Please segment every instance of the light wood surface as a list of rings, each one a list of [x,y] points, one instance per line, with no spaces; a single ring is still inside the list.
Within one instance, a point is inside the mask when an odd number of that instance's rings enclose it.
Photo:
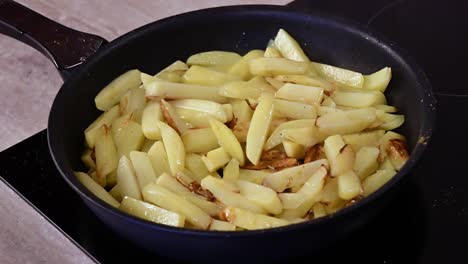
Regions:
[[[0,107],[0,151],[24,139],[45,128],[50,107],[54,97],[61,85],[62,81],[52,64],[38,52],[27,46],[7,37],[0,35]],[[54,0],[20,0],[19,2],[54,20],[73,28],[99,35],[111,40],[135,28],[164,17],[192,10],[216,6],[242,4],[270,4],[285,5],[289,0],[199,0],[195,1],[171,0],[140,0],[136,1],[122,0],[76,0],[72,1]],[[93,262],[71,242],[4,184],[0,182],[0,264],[25,263],[90,263]]]

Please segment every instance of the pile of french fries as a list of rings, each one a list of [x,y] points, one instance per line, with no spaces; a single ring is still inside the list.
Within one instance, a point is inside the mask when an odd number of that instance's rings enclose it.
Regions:
[[[387,104],[384,92],[391,80],[391,69],[387,67],[369,75],[310,61],[296,41],[282,28],[264,50],[253,50],[242,56],[232,52],[214,51],[199,53],[188,58],[187,62],[177,61],[153,76],[134,70],[128,71],[107,85],[95,98],[96,107],[105,112],[85,130],[86,148],[81,158],[89,172],[76,172],[76,176],[82,184],[103,201],[131,215],[160,224],[197,229],[227,231],[272,228],[323,217],[351,204],[370,194],[390,180],[405,163],[409,156],[404,136],[391,131],[404,124],[404,116],[395,114],[396,108]]]

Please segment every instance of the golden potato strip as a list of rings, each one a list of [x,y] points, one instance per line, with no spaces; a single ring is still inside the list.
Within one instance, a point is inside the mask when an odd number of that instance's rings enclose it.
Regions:
[[[241,195],[245,196],[249,200],[261,206],[271,214],[278,214],[282,212],[283,206],[276,192],[271,189],[267,187],[250,182],[246,181],[238,180],[237,185],[239,188]]]
[[[141,125],[136,122],[132,120],[133,116],[132,114],[128,114],[130,115],[123,116],[115,120],[112,125],[112,132],[115,144],[117,148],[118,154],[119,157],[123,155],[128,156],[131,151],[140,150],[144,142],[145,137],[142,131]]]
[[[156,206],[130,197],[125,197],[120,205],[119,209],[127,213],[146,220],[157,223],[166,225],[179,227],[183,227],[185,222],[185,217],[182,215]]]
[[[182,77],[184,83],[198,85],[217,86],[227,82],[240,80],[239,76],[232,75],[207,68],[201,66],[193,65],[185,73]]]
[[[363,88],[373,90],[377,90],[382,92],[386,92],[385,91],[392,77],[391,68],[387,67],[385,67],[380,70],[372,74],[364,76],[364,84]]]
[[[119,116],[119,106],[115,106],[110,109],[102,114],[91,124],[86,128],[85,132],[84,132],[87,145],[92,150],[95,146],[96,138],[97,133],[98,135],[99,130],[102,126],[103,125],[110,127],[114,120],[118,118]]]
[[[145,86],[146,93],[146,97],[158,99],[162,98],[169,99],[196,99],[209,100],[220,103],[227,103],[227,98],[218,94],[219,88],[215,87],[184,84],[174,83],[162,81],[154,81]]]
[[[142,121],[141,123],[142,131],[146,138],[154,140],[161,140],[161,135],[157,121],[162,121],[163,117],[160,106],[160,102],[156,101],[152,101],[147,104],[144,110],[142,116]]]
[[[356,133],[360,132],[370,126],[376,119],[376,114],[374,109],[366,108],[361,109],[345,111],[330,113],[320,116],[317,120],[316,124],[320,131],[325,134],[329,135],[342,134],[349,134]]]
[[[103,187],[98,184],[93,180],[86,173],[82,172],[75,172],[75,175],[80,182],[85,187],[92,193],[98,197],[100,199],[112,206],[118,208],[120,204],[117,200],[112,197]]]
[[[134,168],[136,177],[141,190],[145,188],[147,185],[156,181],[158,175],[156,175],[152,165],[152,163],[147,153],[136,151],[132,151],[130,154],[130,159]]]
[[[95,98],[96,107],[100,110],[104,111],[108,110],[120,101],[121,97],[128,91],[135,88],[139,87],[141,83],[140,71],[135,69],[126,72],[115,79],[102,89]]]
[[[281,53],[283,57],[293,60],[298,61],[305,62],[309,62],[309,58],[306,56],[304,52],[300,46],[294,38],[289,35],[284,29],[280,29],[277,34],[274,40],[275,45]]]
[[[187,153],[205,153],[215,149],[219,147],[218,140],[212,129],[209,127],[207,128],[191,129],[185,132],[182,136],[182,140],[184,144]]]
[[[301,120],[295,120],[283,123],[280,125],[273,131],[268,139],[265,144],[264,149],[267,150],[271,149],[278,145],[283,141],[282,135],[283,129],[298,128],[311,127],[315,126],[315,120],[313,119],[303,119]]]
[[[111,130],[104,124],[100,129],[96,137],[95,153],[96,159],[96,174],[98,181],[102,186],[106,186],[107,182],[106,178],[108,174],[109,174],[116,170],[118,165],[118,157],[117,152],[112,135]]]
[[[224,124],[216,120],[212,119],[210,123],[211,128],[215,135],[218,141],[218,144],[232,157],[238,161],[241,166],[245,163],[244,153],[242,148],[239,142],[236,137],[230,129]]]
[[[233,75],[238,76],[244,80],[247,80],[252,78],[253,77],[250,72],[249,65],[251,60],[257,58],[259,58],[263,56],[263,51],[259,50],[253,50],[251,51],[250,51],[246,54],[239,60],[232,65],[228,72],[228,73]]]
[[[250,61],[250,71],[253,75],[266,76],[271,76],[285,74],[304,74],[308,68],[308,64],[304,62],[300,62],[287,59],[283,58],[257,58]]]
[[[244,209],[233,207],[229,207],[224,209],[222,213],[224,219],[225,219],[236,226],[249,230],[261,229],[272,228],[287,225],[289,222],[286,220],[273,217],[269,216],[248,211]]]
[[[320,103],[322,101],[324,92],[323,88],[296,84],[288,83],[284,85],[276,92],[275,97],[281,99],[292,101],[300,102],[311,105]]]
[[[232,65],[239,61],[242,57],[238,54],[233,52],[221,51],[209,51],[207,52],[203,52],[195,54],[191,56],[187,59],[187,65],[201,65],[205,66],[220,65]]]
[[[331,81],[332,81],[349,86],[360,88],[362,88],[364,84],[364,78],[362,74],[357,72],[333,66],[324,64],[312,62],[312,64],[316,71],[322,76]]]
[[[279,115],[280,117],[284,117],[292,119],[316,119],[317,115],[316,112],[316,108],[312,105],[302,103],[279,99],[275,99],[275,113]]]
[[[185,150],[183,142],[181,138],[173,128],[166,124],[162,122],[157,122],[160,129],[164,145],[166,149],[168,160],[169,166],[171,170],[172,176],[179,172],[183,171],[185,167]]]
[[[137,178],[132,164],[130,160],[126,156],[122,156],[119,161],[117,172],[117,180],[121,197],[126,197],[126,196],[141,200],[141,190],[139,186]]]
[[[167,154],[166,149],[162,141],[156,141],[151,147],[148,151],[147,153],[150,160],[156,176],[157,177],[163,173],[171,173],[171,171]]]

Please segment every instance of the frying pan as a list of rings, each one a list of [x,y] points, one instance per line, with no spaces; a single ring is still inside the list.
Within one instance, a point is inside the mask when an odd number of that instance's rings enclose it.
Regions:
[[[224,262],[283,261],[311,255],[365,225],[392,200],[403,180],[410,176],[410,172],[422,155],[432,134],[435,118],[435,102],[430,85],[423,71],[397,45],[365,27],[352,21],[315,12],[304,13],[289,10],[284,7],[261,5],[221,7],[186,13],[154,22],[130,32],[109,43],[101,37],[73,30],[56,23],[10,0],[0,0],[0,32],[26,43],[35,48],[51,59],[63,77],[64,83],[53,102],[48,123],[48,142],[50,151],[57,168],[65,180],[91,210],[108,226],[123,237],[153,252],[180,259],[199,262]],[[210,50],[221,50],[234,51],[242,54],[252,49],[262,49],[279,28],[284,28],[296,38],[312,60],[332,64],[366,73],[375,71],[385,66],[391,66],[394,76],[386,94],[390,104],[397,106],[405,115],[407,120],[399,132],[406,135],[411,153],[410,159],[394,178],[370,196],[334,214],[308,222],[273,229],[238,232],[212,232],[175,228],[147,222],[118,211],[101,201],[81,185],[73,175],[73,170],[83,169],[80,159],[84,140],[83,131],[99,114],[94,105],[94,98],[98,91],[117,76],[130,69],[137,68],[145,72],[154,74],[175,60],[183,60],[193,53]],[[74,209],[64,206],[64,213]]]

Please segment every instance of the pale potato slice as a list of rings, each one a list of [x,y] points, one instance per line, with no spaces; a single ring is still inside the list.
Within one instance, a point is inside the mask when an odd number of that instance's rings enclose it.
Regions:
[[[290,223],[286,220],[277,218],[257,213],[249,211],[244,209],[233,207],[229,207],[224,209],[222,213],[225,219],[236,226],[249,230],[262,229],[278,227],[283,226]]]
[[[249,85],[248,82],[243,82],[237,81],[239,82],[230,82],[223,85],[221,87],[219,91],[219,94],[226,97],[230,98],[243,99],[257,99],[261,94],[261,90],[257,87]]]
[[[253,75],[266,76],[271,76],[285,74],[304,74],[308,68],[308,64],[304,62],[295,61],[282,58],[257,58],[251,60],[249,65],[250,71]]]
[[[379,116],[378,115],[378,119],[384,122],[384,123],[379,126],[378,129],[388,130],[392,130],[397,128],[404,124],[405,119],[404,115],[397,115],[385,113]]]
[[[382,112],[389,113],[393,113],[397,112],[397,108],[395,106],[385,105],[375,105],[371,107],[375,108],[377,110],[384,111]]]
[[[379,165],[378,170],[395,170],[395,168],[392,164],[388,157],[387,157],[382,160],[384,161],[381,161]]]
[[[161,111],[166,121],[166,122],[180,134],[184,133],[188,130],[193,127],[192,124],[185,122],[176,112],[173,106],[163,99],[160,101]]]
[[[182,78],[184,83],[191,84],[199,85],[216,86],[232,81],[237,81],[241,79],[238,76],[232,75],[207,68],[201,66],[193,65],[185,73]]]
[[[114,171],[106,176],[106,187],[112,187],[116,185],[117,183],[117,173],[115,169]]]
[[[152,165],[152,163],[147,153],[136,151],[132,151],[130,154],[130,159],[132,163],[139,186],[142,191],[147,185],[156,181],[158,175],[156,175]]]
[[[182,77],[185,73],[187,71],[174,71],[170,72],[168,71],[164,71],[162,72],[161,72],[156,75],[159,80],[161,80],[176,83],[181,83],[183,82],[183,78]]]
[[[110,127],[114,120],[118,118],[119,116],[119,106],[115,106],[103,113],[90,125],[86,128],[85,132],[84,132],[87,145],[91,150],[95,147],[96,137],[100,128],[104,125]]]
[[[132,164],[130,160],[126,156],[122,156],[119,161],[117,172],[117,180],[121,197],[126,197],[126,196],[141,200],[142,199],[141,192],[135,172]]]
[[[315,170],[300,189],[295,193],[282,193],[278,194],[279,197],[285,209],[295,209],[299,207],[303,203],[310,199],[314,199],[319,196],[320,193],[323,188],[325,182],[325,178],[328,172],[325,166],[321,166]]]
[[[134,88],[125,93],[120,99],[119,108],[120,115],[124,115],[133,113],[134,117],[137,122],[141,123],[143,109],[144,109],[146,105],[145,90],[138,88]]]
[[[324,151],[327,158],[330,163],[330,172],[332,176],[337,176],[346,172],[353,169],[355,161],[355,153],[350,145],[346,145],[343,139],[340,135],[335,135],[327,138],[324,142]]]
[[[380,149],[380,155],[381,155],[380,159],[388,158],[393,166],[396,170],[400,170],[404,165],[409,158],[409,155],[405,137],[397,133],[391,131],[387,131],[385,135],[381,138]]]
[[[283,57],[280,52],[276,47],[272,47],[270,46],[266,48],[264,53],[263,56],[263,57],[272,58],[281,58]]]
[[[376,130],[372,131],[353,134],[345,135],[343,135],[343,139],[345,143],[351,145],[356,152],[361,148],[365,146],[372,146],[377,147],[379,144],[381,139],[385,133],[385,131],[383,130]]]
[[[213,219],[211,224],[209,228],[209,230],[218,231],[236,231],[236,226],[228,222],[219,220]]]
[[[236,137],[230,129],[224,124],[216,120],[212,119],[210,123],[211,128],[215,135],[218,141],[218,143],[230,156],[238,161],[241,166],[245,163],[244,153],[242,148],[239,142]]]
[[[332,107],[323,106],[317,105],[316,108],[317,112],[317,116],[321,116],[325,115],[329,113],[342,112],[342,110]]]
[[[354,171],[351,170],[347,172],[338,176],[338,189],[339,197],[344,200],[350,200],[362,194],[363,192],[362,186],[359,178]]]
[[[119,202],[121,202],[123,197],[122,197],[120,189],[118,184],[115,184],[112,188],[108,193],[115,199]]]
[[[164,146],[165,146],[168,159],[169,166],[172,174],[173,175],[184,170],[185,166],[185,150],[184,145],[182,140],[175,130],[171,127],[163,122],[157,122],[160,129]]]
[[[157,179],[157,184],[173,192],[181,197],[197,206],[209,215],[214,217],[218,216],[220,212],[223,208],[220,206],[210,201],[206,200],[206,198],[193,192],[186,187],[182,184],[175,178],[164,173]]]
[[[226,118],[226,122],[228,122],[232,120],[234,118],[232,105],[230,104],[223,104],[222,106],[226,114],[227,120]],[[225,123],[224,121],[223,123]]]
[[[311,127],[315,126],[315,120],[313,119],[298,119],[300,120],[295,120],[287,122],[281,124],[273,131],[268,139],[265,144],[264,149],[267,150],[271,149],[280,144],[283,140],[282,133],[285,129],[302,128],[307,127]]]
[[[277,34],[274,40],[275,45],[281,53],[283,57],[293,60],[298,61],[305,62],[309,62],[309,60],[300,46],[285,30],[281,29],[280,29]]]
[[[224,123],[228,121],[228,116],[224,105],[214,102],[208,100],[190,99],[183,99],[177,100],[170,101],[170,104],[177,109],[179,108],[192,110],[199,112],[204,113]]]
[[[155,140],[151,140],[146,138],[143,143],[141,149],[142,152],[146,152],[147,153],[156,141]]]
[[[143,190],[143,194],[144,200],[152,203],[167,210],[171,211],[176,212],[184,216],[188,222],[197,227],[203,229],[208,229],[212,219],[208,214],[198,207],[191,203],[174,193],[161,186],[157,185],[156,183],[152,183]]]
[[[386,104],[387,102],[384,94],[378,91],[366,92],[352,92],[340,91],[336,91],[331,95],[331,99],[338,105],[348,107],[357,108],[361,108],[368,107],[376,105]]]
[[[248,86],[255,87],[259,89],[263,92],[268,92],[275,93],[276,91],[276,89],[266,81],[264,77],[260,76],[255,76],[247,82]]]
[[[263,213],[266,211],[262,207],[252,202],[245,197],[239,193],[234,191],[228,182],[221,180],[223,179],[218,179],[211,176],[207,176],[200,182],[203,188],[210,191],[216,198],[224,204],[228,206],[233,206],[241,208],[257,213]]]
[[[241,59],[234,63],[228,71],[229,74],[234,75],[239,77],[243,80],[247,80],[252,78],[253,77],[250,72],[249,65],[251,60],[257,58],[259,58],[263,56],[263,51],[261,50],[252,50],[245,54]]]
[[[210,126],[209,124],[209,120],[212,119],[217,119],[217,117],[205,112],[200,111],[192,109],[182,108],[175,108],[175,113],[184,121],[192,126],[192,128],[206,128]]]
[[[283,140],[288,140],[304,146],[306,147],[310,147],[322,141],[326,137],[314,126],[310,127],[296,128],[291,128],[282,130],[282,136],[281,136]]]
[[[327,214],[324,206],[321,203],[317,203],[312,207],[313,217],[315,219],[326,216],[326,214]]]
[[[230,103],[232,107],[233,115],[236,119],[236,122],[250,122],[251,119],[253,115],[253,110],[251,109],[246,101],[242,99],[232,99],[231,98]]]
[[[81,157],[81,159],[84,165],[89,169],[95,169],[96,166],[95,161],[93,157],[94,156],[94,152],[92,149],[88,149],[88,147],[83,153]]]
[[[161,140],[161,135],[157,121],[163,121],[163,116],[161,111],[160,102],[156,101],[152,101],[147,104],[144,110],[142,116],[141,128],[143,133],[146,138],[154,140]]]
[[[192,174],[192,178],[199,183],[200,183],[203,178],[210,174],[210,173],[203,162],[202,157],[201,155],[196,154],[192,153],[188,153],[186,156],[186,169],[188,169]]]
[[[134,121],[133,120],[133,115],[129,114],[121,117],[115,120],[112,124],[112,133],[115,144],[118,152],[118,156],[126,155],[127,157],[131,151],[140,150],[144,142],[145,138],[144,134],[143,134],[141,125]]]
[[[247,181],[258,184],[262,184],[263,181],[266,176],[271,174],[271,172],[269,171],[256,170],[240,169],[239,172],[239,179],[242,180]]]
[[[246,147],[246,156],[253,164],[257,165],[259,161],[269,129],[273,114],[274,110],[274,98],[272,94],[268,93],[263,93],[260,97],[260,102],[254,112],[248,132],[247,136]]]
[[[224,180],[234,182],[238,180],[239,178],[239,165],[240,165],[237,159],[233,159],[224,167],[223,172],[223,178]]]
[[[188,65],[185,63],[179,60],[176,61],[168,66],[162,70],[161,69],[160,73],[165,72],[181,71],[185,71],[188,70]],[[159,74],[156,74],[156,78],[157,76]]]
[[[345,111],[330,113],[320,116],[317,120],[316,124],[320,132],[328,135],[343,134],[349,134],[356,133],[360,132],[370,126],[376,119],[376,114],[374,109],[366,108],[361,109]]]
[[[337,203],[335,202],[342,199],[339,196],[338,183],[338,179],[336,178],[328,178],[327,181],[324,186],[321,193],[320,192],[319,198],[318,200],[323,203],[326,204]]]
[[[283,207],[281,202],[276,192],[271,189],[267,187],[250,182],[241,180],[237,180],[237,185],[239,188],[241,195],[245,196],[249,200],[263,207],[267,211],[272,214],[278,214],[282,212]]]
[[[329,107],[334,108],[338,107],[337,106],[335,102],[331,97],[324,95],[324,98],[322,102],[321,101],[321,106]]]
[[[275,112],[279,117],[283,117],[293,119],[314,119],[317,117],[316,112],[316,108],[312,105],[307,104],[303,103],[279,99],[275,99]]]
[[[163,173],[171,173],[171,168],[170,170],[169,162],[166,150],[162,141],[156,141],[148,151],[147,155],[150,160],[155,173],[156,177],[162,174]]]
[[[317,203],[317,197],[313,197],[311,198],[306,198],[297,208],[293,209],[284,209],[281,214],[277,215],[278,218],[284,219],[290,221],[301,218],[306,217],[308,213],[311,209],[313,205]]]
[[[267,82],[277,90],[281,88],[285,83],[278,80],[272,77],[264,76],[266,77],[264,77]]]
[[[204,66],[223,65],[232,65],[239,61],[242,57],[238,54],[233,52],[221,51],[206,51],[208,52],[203,52],[195,54],[191,56],[187,59],[187,65],[200,65]]]
[[[185,147],[186,153],[205,153],[215,149],[219,147],[218,140],[212,129],[209,127],[207,128],[191,129],[185,132],[182,136],[182,140]]]
[[[107,181],[106,177],[117,169],[118,163],[118,157],[117,150],[115,146],[111,131],[106,125],[103,125],[98,132],[96,136],[95,152],[96,164],[96,176],[100,185],[105,186],[107,185]]]
[[[292,101],[300,102],[311,105],[316,104],[321,102],[323,98],[323,92],[324,92],[323,88],[310,86],[301,85],[297,84],[288,83],[284,85],[276,92],[275,97],[281,99]]]
[[[142,83],[143,87],[151,82],[159,80],[159,81],[163,81],[162,80],[156,77],[143,72],[142,73],[141,71],[140,76]]]
[[[279,81],[283,82],[284,83],[291,83],[308,86],[319,87],[320,87],[327,91],[331,91],[332,90],[332,86],[328,83],[318,78],[314,78],[306,75],[276,75],[274,78]]]
[[[364,76],[364,84],[363,88],[368,89],[374,90],[378,90],[384,93],[392,77],[391,68],[387,67],[385,67],[380,70],[372,74]]]
[[[299,144],[293,141],[287,140],[285,140],[281,143],[283,143],[283,147],[287,156],[293,158],[299,159],[304,157],[305,152],[305,148],[304,145]]]
[[[140,71],[135,69],[126,72],[115,79],[102,89],[95,98],[96,108],[103,111],[107,111],[119,102],[122,96],[128,91],[139,87],[141,83]]]
[[[303,185],[315,171],[322,167],[328,168],[329,164],[327,159],[323,159],[311,162],[301,165],[284,169],[280,171],[266,175],[263,181],[263,185],[272,189],[278,192],[282,192],[286,189],[295,187]]]
[[[377,171],[373,174],[369,176],[363,181],[362,185],[364,193],[364,196],[368,196],[375,191],[381,187],[386,183],[395,175],[396,175],[396,171],[394,170],[388,169],[390,170],[379,170]]]
[[[218,94],[219,92],[219,87],[203,86],[186,84],[174,83],[162,81],[154,81],[144,86],[146,91],[145,93],[146,97],[150,98],[154,98],[161,99],[159,98],[172,99],[196,99],[209,100],[220,103],[227,103],[227,98]]]
[[[120,203],[115,199],[101,186],[93,180],[92,180],[90,176],[83,172],[76,172],[74,173],[80,183],[85,187],[92,193],[105,202],[110,205],[117,208],[119,207]]]
[[[357,72],[333,66],[324,64],[312,62],[312,64],[316,71],[322,76],[331,81],[353,87],[362,88],[364,84],[364,78],[362,74]]]
[[[231,158],[228,153],[227,153],[223,147],[221,147],[214,150],[210,151],[204,156],[202,156],[202,160],[209,172],[213,172],[221,168],[228,163],[231,159]]]
[[[183,227],[185,222],[185,217],[182,215],[156,206],[130,197],[125,197],[120,205],[119,209],[129,214],[133,215],[142,219],[157,223],[166,225],[179,227]]]
[[[377,147],[367,146],[364,147],[360,148],[358,152],[356,153],[356,157],[354,166],[354,170],[361,180],[365,179],[368,176],[373,173],[379,168],[378,159],[380,150]]]

